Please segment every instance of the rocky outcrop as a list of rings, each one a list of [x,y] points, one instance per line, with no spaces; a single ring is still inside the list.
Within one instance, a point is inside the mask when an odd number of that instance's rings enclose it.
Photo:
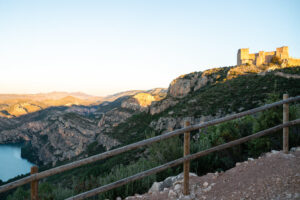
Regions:
[[[126,100],[122,102],[121,107],[135,111],[142,112],[148,112],[153,106],[150,108],[151,105],[157,103],[155,102],[159,102],[165,98],[168,91],[162,88],[157,88],[155,89],[143,92],[138,93],[132,96]],[[149,112],[154,112],[152,111],[151,111]]]
[[[159,132],[169,131],[172,130],[179,129],[184,127],[185,121],[189,121],[192,124],[197,124],[202,123],[206,121],[210,121],[211,120],[220,117],[218,116],[201,116],[200,118],[190,117],[175,117],[177,118],[171,117],[160,117],[157,121],[153,121],[150,123],[150,127]]]
[[[205,86],[211,83],[222,80],[224,77],[224,73],[222,72],[226,72],[229,69],[225,68],[215,68],[207,70],[203,72],[195,72],[185,75],[183,75],[173,80],[169,86],[168,90],[168,94],[170,97],[177,98],[182,98],[184,97],[191,92],[192,92],[196,91]]]
[[[122,103],[121,106],[123,108],[131,109],[131,110],[143,112],[144,111],[148,111],[149,108],[148,107],[153,101],[157,101],[157,99],[155,97],[148,93],[139,93],[130,98]]]
[[[168,98],[182,98],[186,96],[190,93],[198,90],[208,85],[224,81],[235,78],[239,76],[250,74],[261,74],[265,72],[272,71],[278,69],[286,68],[287,66],[283,64],[279,65],[275,64],[271,64],[269,65],[258,66],[254,65],[240,65],[232,67],[218,68],[209,69],[202,72],[195,72],[188,74],[180,76],[172,81],[169,86],[168,91]],[[278,76],[282,76],[282,73],[278,72],[277,73]],[[293,75],[294,76],[284,76],[287,77],[298,77]]]
[[[166,98],[162,100],[157,102],[153,102],[150,107],[150,114],[152,115],[160,113],[171,107],[175,105],[181,100],[178,100],[186,96],[190,93],[194,92],[210,84],[217,83],[215,82],[222,81],[226,75],[226,74],[229,69],[227,68],[212,68],[214,69],[210,69],[203,72],[195,72],[190,74],[184,75],[181,76],[173,80],[169,86],[167,96]]]
[[[190,92],[192,91],[192,86],[195,84],[194,79],[189,79],[182,77],[181,77],[172,81],[169,87],[169,94],[171,97],[175,97],[180,98],[185,96]]]
[[[101,119],[100,119],[98,123],[98,127],[99,131],[103,133],[107,133],[112,131],[112,128],[117,126],[121,123],[125,121],[127,119],[132,116],[133,112],[131,110],[131,112],[126,110],[118,109],[116,108],[103,114]]]
[[[167,99],[161,100],[163,101],[153,102],[151,105],[149,109],[150,109],[150,114],[152,115],[163,112],[165,110],[172,106],[176,105],[179,101],[175,99],[169,98],[165,98]]]
[[[168,90],[168,94],[169,96],[177,98],[181,98],[185,96],[192,91],[199,77],[199,73],[191,73],[193,74],[183,75],[173,80],[170,84]]]
[[[118,140],[114,139],[103,133],[102,133],[98,134],[98,135],[96,139],[98,143],[104,147],[105,147],[106,150],[109,150],[114,147],[120,144],[120,142]]]
[[[159,101],[165,98],[166,96],[166,90],[162,88],[158,88],[144,92],[139,93],[133,96],[129,99],[128,100],[123,102],[121,106],[121,107],[130,109],[134,110],[138,110],[142,112],[144,111],[148,111],[151,104],[157,101]]]

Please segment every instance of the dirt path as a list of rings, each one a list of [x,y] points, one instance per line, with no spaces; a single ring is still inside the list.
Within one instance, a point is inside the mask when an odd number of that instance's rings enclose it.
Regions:
[[[278,76],[286,78],[290,79],[288,78],[299,79],[300,79],[300,75],[294,74],[289,74],[281,72],[276,72],[275,75]]]
[[[158,183],[154,183],[148,193],[141,195],[136,195],[133,197],[127,197],[126,200],[134,200],[138,199],[151,200],[178,199],[186,200],[193,199],[218,200],[232,200],[251,199],[259,200],[272,199],[276,200],[291,199],[300,199],[300,147],[294,149],[288,154],[284,154],[280,151],[274,151],[256,159],[250,159],[242,163],[237,163],[235,167],[223,173],[208,173],[207,175],[199,177],[193,174],[190,174],[190,188],[191,194],[188,196],[183,196],[182,191],[182,173],[176,177],[168,177],[165,181]]]

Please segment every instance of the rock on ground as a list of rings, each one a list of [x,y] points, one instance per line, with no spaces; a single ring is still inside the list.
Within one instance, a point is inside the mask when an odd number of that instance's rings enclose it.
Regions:
[[[182,173],[177,176],[168,178],[161,182],[155,182],[147,194],[137,195],[131,197],[127,197],[126,200],[134,200],[138,199],[145,200],[159,200],[163,199],[194,200],[198,199],[213,200],[226,199],[235,200],[247,199],[260,200],[265,200],[272,199],[277,200],[294,199],[292,200],[300,199],[300,147],[292,148],[289,154],[285,154],[281,151],[273,151],[262,156],[257,159],[250,158],[246,161],[239,163],[233,168],[225,172],[221,172],[209,173],[200,177],[190,173],[190,195],[184,196],[182,192],[183,190],[183,178]]]

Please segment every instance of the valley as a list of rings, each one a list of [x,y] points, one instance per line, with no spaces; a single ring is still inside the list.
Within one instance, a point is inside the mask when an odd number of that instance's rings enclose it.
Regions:
[[[72,104],[50,107],[16,117],[0,117],[0,143],[5,144],[9,143],[26,142],[22,150],[23,157],[45,169],[56,166],[93,155],[175,129],[182,128],[185,120],[189,120],[192,124],[196,124],[254,108],[264,104],[269,101],[277,101],[286,91],[291,96],[300,95],[300,67],[282,67],[275,65],[270,65],[263,68],[254,66],[246,67],[236,66],[210,69],[202,72],[195,72],[178,77],[171,82],[168,89],[158,88],[146,91],[129,91],[104,98],[100,102],[87,105],[81,104],[76,105]],[[175,138],[165,144],[163,143],[151,147],[135,151],[100,162],[101,166],[93,164],[46,179],[54,190],[59,189],[65,191],[65,198],[70,193],[84,191],[119,178],[125,177],[139,170],[144,170],[182,155],[182,149],[177,148],[182,142],[180,138]],[[233,129],[234,135],[224,135],[223,130],[232,125],[217,126],[215,129],[203,130],[193,133],[193,150],[209,147],[243,135],[251,134],[259,120],[263,116],[258,115],[235,122],[233,126],[243,130],[240,134]],[[249,154],[246,150],[236,152],[231,150],[224,153],[212,155],[218,159],[225,155],[225,160],[221,159],[217,164],[212,164],[210,160],[205,168],[201,167],[197,174],[202,174],[210,170],[220,168],[224,170],[233,166],[235,162],[242,160],[248,155],[255,156],[272,148],[277,148],[281,145],[261,147]],[[137,192],[145,192],[154,180],[161,180],[177,172],[180,167],[160,175],[151,177],[146,180],[140,181],[134,184],[141,184]],[[292,107],[294,117],[300,117],[299,104]],[[131,195],[133,191],[121,187],[123,197]],[[111,198],[120,193],[114,190],[103,196]],[[220,141],[209,137],[214,132],[221,134],[217,138],[224,138]],[[238,148],[251,150],[254,144],[250,144]],[[293,146],[300,142],[299,137],[293,141]],[[115,172],[122,170],[122,175],[116,177]],[[210,142],[199,145],[202,139]],[[200,161],[192,169],[198,169]],[[80,185],[86,181],[91,185]],[[75,174],[82,174],[75,180]],[[296,133],[298,129],[294,129],[291,133]],[[204,136],[200,133],[212,133]],[[102,182],[95,181],[100,177]],[[64,182],[64,186],[58,184]]]

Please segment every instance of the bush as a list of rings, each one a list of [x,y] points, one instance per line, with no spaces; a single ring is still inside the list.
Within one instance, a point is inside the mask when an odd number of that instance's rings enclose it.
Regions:
[[[12,194],[14,195],[9,195],[7,198],[7,200],[28,200],[30,199],[30,195],[29,190],[26,191],[22,188],[24,187],[20,187]]]

